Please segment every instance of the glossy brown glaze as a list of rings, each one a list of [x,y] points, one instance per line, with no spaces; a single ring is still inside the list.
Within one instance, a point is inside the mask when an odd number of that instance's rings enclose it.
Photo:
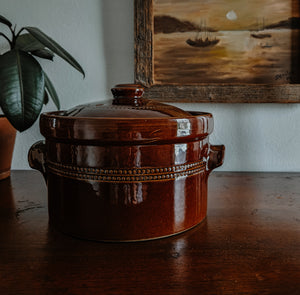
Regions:
[[[112,91],[114,98],[112,104],[115,105],[131,105],[138,106],[143,105],[141,98],[144,92],[144,88],[140,85],[134,84],[120,84],[115,86],[112,90]]]
[[[236,295],[270,294],[275,295],[298,295],[300,291],[300,237],[299,233],[300,215],[300,173],[236,173],[214,172],[210,175],[208,189],[209,194],[207,218],[198,226],[191,230],[179,235],[165,239],[135,243],[100,243],[77,239],[62,234],[49,226],[47,214],[47,190],[41,175],[34,171],[12,171],[11,178],[0,182],[0,294],[29,294],[53,294],[57,295],[68,294],[78,295],[103,294],[122,294],[126,295],[141,294]]]
[[[16,131],[9,122],[4,116],[0,116],[0,180],[9,177],[10,173],[11,164],[13,153],[16,134]]]
[[[41,171],[45,176],[48,186],[49,208],[49,220],[52,225],[64,232],[79,237],[96,240],[129,241],[150,239],[172,235],[189,229],[201,222],[206,217],[207,203],[207,179],[211,170],[223,164],[224,146],[210,146],[208,137],[213,128],[212,115],[207,113],[189,113],[174,107],[143,99],[141,87],[134,85],[119,85],[112,90],[118,103],[93,104],[76,107],[69,111],[57,112],[41,115],[41,133],[46,137],[46,144],[38,143],[32,147],[29,156],[29,162],[32,167]]]

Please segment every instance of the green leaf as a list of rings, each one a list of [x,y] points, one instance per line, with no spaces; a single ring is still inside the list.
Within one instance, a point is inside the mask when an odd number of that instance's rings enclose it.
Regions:
[[[52,99],[58,110],[60,110],[60,103],[59,98],[55,89],[51,81],[46,73],[44,72],[45,83],[45,87],[47,91]]]
[[[53,61],[54,56],[53,52],[47,49],[39,49],[41,50],[37,50],[31,51],[32,54],[38,57],[46,59]]]
[[[44,75],[40,65],[30,54],[17,50],[12,50],[0,56],[0,105],[4,113],[13,126],[19,131],[23,131],[29,128],[37,119],[41,111],[44,100]]]
[[[45,46],[41,43],[29,33],[19,35],[16,41],[16,48],[22,50],[26,52],[30,52],[34,55],[38,57],[47,59],[52,60],[54,56],[53,52],[45,48]]]
[[[17,37],[16,42],[16,49],[20,49],[24,51],[29,52],[37,50],[41,50],[45,48],[45,46],[41,43],[29,33],[25,33],[27,34],[23,34]]]
[[[25,27],[26,30],[34,37],[48,48],[58,55],[66,61],[81,73],[82,73],[84,77],[85,75],[84,71],[78,62],[64,49],[56,42],[51,38],[44,33],[39,29],[35,27]]]
[[[0,15],[0,23],[2,23],[8,26],[8,27],[12,27],[12,23],[7,19],[3,16]]]

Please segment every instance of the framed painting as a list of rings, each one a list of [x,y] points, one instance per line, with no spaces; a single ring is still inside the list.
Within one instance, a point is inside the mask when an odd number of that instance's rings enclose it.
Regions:
[[[275,102],[279,103],[300,102],[300,10],[299,0],[148,0],[135,0],[135,82],[144,85],[146,89],[145,96],[148,98],[174,102],[195,102],[264,103]]]

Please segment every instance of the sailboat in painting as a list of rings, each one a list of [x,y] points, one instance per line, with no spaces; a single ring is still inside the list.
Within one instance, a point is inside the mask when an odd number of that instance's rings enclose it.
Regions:
[[[212,31],[208,29],[208,28],[205,23],[201,21],[201,23],[195,39],[190,39],[186,40],[186,43],[191,46],[196,47],[210,47],[215,45],[218,44],[220,40],[215,37],[212,36]]]
[[[260,32],[265,30],[265,22],[264,17],[262,21],[262,25],[261,29],[259,29],[258,28],[257,33],[253,33],[252,32],[251,37],[259,39],[270,38],[272,37],[272,35],[268,33],[267,33]]]

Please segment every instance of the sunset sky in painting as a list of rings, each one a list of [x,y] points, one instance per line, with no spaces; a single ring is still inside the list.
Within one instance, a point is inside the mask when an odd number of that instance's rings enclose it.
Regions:
[[[295,14],[295,9],[292,9],[292,4],[299,0],[154,0],[154,15],[169,15],[177,18],[181,20],[188,20],[196,24],[200,24],[201,20],[206,22],[207,26],[220,30],[243,30],[254,29],[258,22],[261,24],[262,20],[264,19],[266,25],[287,19],[292,16],[300,16]],[[225,16],[230,12],[228,17]]]

